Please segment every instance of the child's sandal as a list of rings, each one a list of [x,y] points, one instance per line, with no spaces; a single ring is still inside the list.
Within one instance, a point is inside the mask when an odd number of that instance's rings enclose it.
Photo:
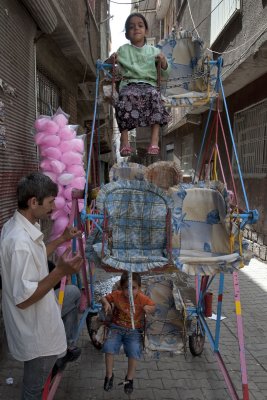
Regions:
[[[131,394],[133,391],[133,380],[129,380],[126,375],[124,385],[124,392],[127,394]]]
[[[104,384],[104,390],[107,391],[107,392],[112,390],[113,386],[114,374],[112,374],[111,378],[105,377]]]
[[[153,145],[151,145],[148,147],[147,154],[152,155],[158,155],[160,150],[159,146]]]
[[[133,150],[129,145],[125,145],[127,146],[123,146],[120,150],[120,153],[122,157],[130,156],[133,152]]]

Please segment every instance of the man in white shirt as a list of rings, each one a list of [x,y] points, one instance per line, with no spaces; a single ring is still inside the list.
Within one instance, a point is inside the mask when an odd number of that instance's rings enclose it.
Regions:
[[[43,386],[56,360],[64,355],[67,347],[64,327],[59,307],[53,289],[63,276],[79,272],[82,260],[79,255],[69,259],[70,248],[59,259],[55,268],[51,273],[48,272],[47,257],[61,244],[79,234],[75,228],[68,229],[57,239],[45,246],[38,221],[49,217],[54,209],[54,201],[58,191],[57,185],[48,177],[38,172],[35,172],[20,180],[17,187],[18,209],[10,220],[3,226],[0,244],[2,273],[2,293],[3,313],[9,348],[11,353],[16,359],[24,362],[23,390],[22,395],[22,400],[41,400]]]

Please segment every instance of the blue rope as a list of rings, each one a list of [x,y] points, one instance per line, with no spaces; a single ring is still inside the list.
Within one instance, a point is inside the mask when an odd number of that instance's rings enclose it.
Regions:
[[[86,203],[88,192],[88,181],[90,172],[91,162],[92,155],[93,143],[95,128],[97,112],[98,98],[99,85],[100,75],[100,70],[105,70],[105,68],[112,68],[112,64],[103,63],[100,59],[96,63],[96,89],[95,94],[94,113],[91,134],[90,145],[88,157],[86,176],[86,181],[84,199],[84,207],[86,211]]]
[[[224,105],[230,134],[231,139],[238,170],[240,180],[244,197],[245,202],[247,211],[249,211],[249,205],[247,196],[244,183],[240,166],[233,133],[232,129],[229,115],[228,108],[225,95],[221,75],[221,71],[223,63],[222,57],[219,57],[217,61],[209,61],[210,65],[217,65],[217,77],[215,87],[217,94],[221,91]],[[210,107],[208,117],[206,123],[200,151],[198,156],[197,163],[193,179],[193,183],[195,182],[196,174],[198,170],[200,161],[202,154],[209,124],[211,115],[213,102],[215,101],[213,97]]]
[[[216,97],[213,97],[210,103],[209,113],[207,119],[204,131],[204,133],[201,145],[200,151],[198,156],[197,163],[195,170],[193,179],[193,183],[195,183],[196,174],[199,168],[200,161],[201,159],[204,146],[206,138],[208,128],[210,120],[212,109],[215,98]],[[219,65],[217,72],[217,77],[216,82],[214,88],[217,94],[218,94],[219,88],[219,84],[218,80],[220,72],[220,67]],[[211,66],[217,65],[217,62],[212,61],[208,61]]]
[[[237,165],[239,176],[241,184],[245,202],[246,206],[246,210],[249,211],[249,205],[247,196],[243,179],[240,165],[235,143],[229,115],[224,91],[222,81],[221,76],[219,76],[219,81],[223,99],[224,104],[226,113],[229,130],[233,147],[235,157]]]

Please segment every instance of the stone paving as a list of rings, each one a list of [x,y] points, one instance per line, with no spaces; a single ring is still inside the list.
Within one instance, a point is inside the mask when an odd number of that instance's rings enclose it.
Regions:
[[[207,342],[201,357],[193,357],[188,350],[187,359],[182,355],[162,358],[158,361],[152,360],[140,361],[134,383],[134,393],[130,396],[125,395],[122,386],[117,385],[125,376],[127,362],[123,354],[116,357],[114,370],[115,382],[113,391],[109,393],[103,392],[103,381],[105,373],[104,364],[104,356],[92,346],[85,327],[79,341],[79,345],[83,350],[81,358],[74,363],[69,365],[64,373],[54,400],[79,400],[124,399],[128,397],[132,399],[155,400],[167,399],[186,400],[224,400],[231,399],[222,376]],[[247,366],[250,392],[250,400],[267,400],[267,265],[254,259],[249,266],[240,271],[239,276],[245,337]],[[236,387],[239,397],[243,399],[242,395],[237,337],[235,319],[235,308],[233,300],[233,287],[231,275],[225,275],[225,287],[223,303],[223,315],[227,317],[221,323],[221,335],[220,350],[228,370]],[[0,400],[14,400],[20,398],[20,393],[22,374],[22,363],[13,360],[6,352],[0,360]],[[13,385],[7,385],[6,380],[9,376],[14,379]],[[211,329],[215,328],[215,321],[208,321]],[[213,287],[214,294],[218,286],[217,277]]]

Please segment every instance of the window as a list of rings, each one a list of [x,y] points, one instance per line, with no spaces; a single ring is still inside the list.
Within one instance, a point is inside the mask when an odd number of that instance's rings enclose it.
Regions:
[[[37,70],[36,82],[37,80],[37,111],[39,115],[52,115],[57,109],[61,104],[61,91],[59,87],[42,72],[41,72],[39,68]]]
[[[174,144],[172,143],[167,145],[166,146],[166,161],[173,161],[174,159]]]
[[[193,134],[185,135],[182,139],[181,160],[181,167],[183,172],[183,176],[192,176],[193,172],[193,156],[194,152],[193,141]]]
[[[234,134],[240,166],[244,177],[265,177],[267,173],[267,99],[264,100],[234,114]],[[239,173],[238,172],[234,154],[233,153],[232,162],[235,174]]]
[[[211,11],[214,10],[211,14],[211,27],[210,44],[214,43],[217,38],[226,26],[241,8],[241,0],[211,0]]]

